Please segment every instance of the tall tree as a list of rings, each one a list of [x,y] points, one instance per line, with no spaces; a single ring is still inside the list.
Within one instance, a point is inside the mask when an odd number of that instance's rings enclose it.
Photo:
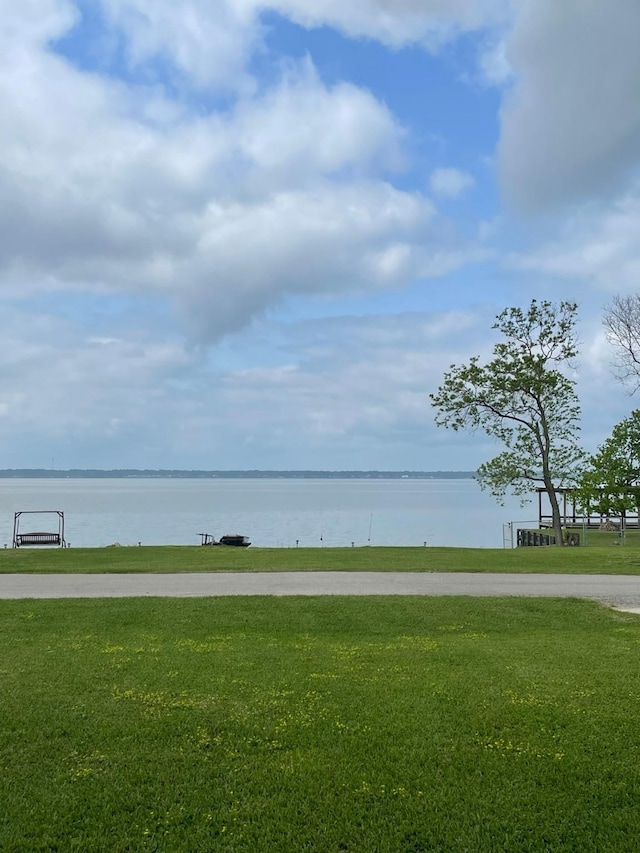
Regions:
[[[633,393],[640,388],[640,294],[622,297],[618,296],[614,297],[605,309],[603,320],[608,340],[612,346],[614,353],[613,367],[615,376]]]
[[[482,365],[478,356],[461,366],[452,365],[437,392],[429,397],[437,412],[435,420],[438,425],[453,429],[481,430],[505,445],[505,451],[479,467],[477,475],[480,486],[488,489],[501,503],[507,491],[522,496],[541,485],[547,492],[552,514],[556,543],[562,546],[562,522],[556,489],[573,483],[576,467],[582,456],[577,440],[580,411],[574,383],[564,371],[578,353],[574,328],[577,316],[577,304],[569,302],[553,303],[533,299],[527,311],[515,306],[499,313],[493,326],[504,338],[493,347],[493,359]]]
[[[587,513],[594,511],[605,516],[619,516],[624,521],[627,511],[637,511],[640,505],[640,410],[635,410],[625,419],[615,426],[610,437],[600,446],[596,454],[590,457],[578,484],[577,495],[579,504]]]

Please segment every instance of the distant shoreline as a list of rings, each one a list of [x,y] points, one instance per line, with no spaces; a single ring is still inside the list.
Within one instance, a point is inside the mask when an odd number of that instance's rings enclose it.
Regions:
[[[476,476],[474,471],[348,471],[282,470],[217,470],[111,469],[71,469],[63,470],[35,469],[0,469],[0,478],[5,479],[168,479],[383,479],[472,479]]]

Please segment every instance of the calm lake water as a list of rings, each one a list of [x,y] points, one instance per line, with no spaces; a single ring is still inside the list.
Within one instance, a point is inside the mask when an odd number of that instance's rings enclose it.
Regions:
[[[212,533],[216,538],[225,533],[243,533],[257,546],[274,547],[302,547],[381,545],[503,547],[503,522],[535,518],[532,504],[522,509],[517,501],[511,500],[502,508],[472,480],[206,479],[28,479],[22,480],[0,479],[0,546],[12,544],[14,511],[61,510],[65,513],[66,540],[74,547],[104,546],[117,542],[123,545],[199,544],[201,532]],[[21,517],[20,531],[58,529],[56,516],[30,515]]]

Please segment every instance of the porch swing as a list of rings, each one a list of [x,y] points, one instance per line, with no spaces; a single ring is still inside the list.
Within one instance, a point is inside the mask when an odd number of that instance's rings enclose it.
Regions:
[[[15,548],[30,546],[45,546],[66,548],[66,542],[64,536],[64,512],[57,510],[48,510],[44,511],[17,511],[14,515],[13,546]],[[20,524],[22,516],[27,515],[46,515],[57,515],[57,531],[34,531],[20,532]]]

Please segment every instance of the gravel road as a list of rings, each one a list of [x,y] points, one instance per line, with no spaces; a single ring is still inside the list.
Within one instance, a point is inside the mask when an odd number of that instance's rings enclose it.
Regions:
[[[94,574],[0,574],[0,599],[134,597],[190,597],[268,595],[279,596],[302,595],[402,595],[433,596],[455,595],[484,596],[573,597],[593,599],[633,612],[640,612],[640,576],[468,573],[332,572],[301,572],[257,573]]]

